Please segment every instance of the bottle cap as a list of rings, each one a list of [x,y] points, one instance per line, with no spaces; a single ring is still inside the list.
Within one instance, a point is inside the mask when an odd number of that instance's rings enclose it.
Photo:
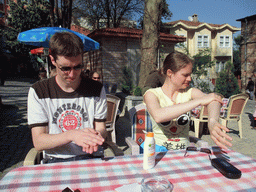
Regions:
[[[148,132],[146,136],[149,137],[154,137],[154,133],[152,132]]]

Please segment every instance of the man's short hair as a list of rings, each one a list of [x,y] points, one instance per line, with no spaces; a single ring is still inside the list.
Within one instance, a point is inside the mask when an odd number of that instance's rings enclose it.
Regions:
[[[56,62],[57,56],[61,56],[74,57],[79,55],[83,53],[83,43],[80,37],[71,32],[61,32],[59,33],[55,33],[51,38],[49,44],[49,46],[51,53],[50,53],[53,57]]]

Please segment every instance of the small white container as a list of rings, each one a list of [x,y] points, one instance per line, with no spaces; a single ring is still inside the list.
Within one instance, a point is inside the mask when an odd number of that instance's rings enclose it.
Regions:
[[[152,132],[147,132],[145,139],[144,146],[143,163],[143,169],[149,169],[154,167],[155,165],[155,144],[154,133]]]

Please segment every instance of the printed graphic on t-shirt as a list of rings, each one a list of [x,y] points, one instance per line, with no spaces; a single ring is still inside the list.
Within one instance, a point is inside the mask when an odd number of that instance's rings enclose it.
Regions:
[[[83,122],[89,121],[88,120],[88,115],[85,109],[81,107],[81,106],[74,103],[66,103],[68,104],[64,104],[58,108],[57,109],[54,114],[52,122],[54,124],[58,124],[59,127],[62,131],[63,132],[74,129],[78,129],[82,126]]]
[[[166,147],[167,150],[177,150],[186,149],[187,145],[187,142],[185,141],[180,141],[180,139],[170,139],[167,141],[163,142],[163,146]]]
[[[67,111],[63,114],[62,115],[60,119],[59,120],[59,126],[63,132],[66,131],[78,128],[82,127],[81,126],[82,119],[79,115],[79,113],[78,113],[73,110],[71,111]]]

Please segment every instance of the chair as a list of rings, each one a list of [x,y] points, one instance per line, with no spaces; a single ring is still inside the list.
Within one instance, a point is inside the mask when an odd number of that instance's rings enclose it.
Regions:
[[[199,138],[199,135],[201,135],[203,131],[203,128],[201,128],[201,123],[205,123],[208,122],[208,110],[206,106],[199,106],[192,110],[193,113],[193,110],[197,112],[199,112],[194,115],[195,116],[191,116],[191,121],[195,122],[194,123],[195,135],[195,137]],[[227,105],[228,99],[226,98],[224,98],[224,96],[218,93],[222,98],[223,104],[222,108],[221,106],[220,114],[222,114],[224,109]]]
[[[199,133],[200,131],[200,136],[203,130],[200,125],[202,124],[200,123],[207,122],[208,122],[208,111],[206,106],[202,106],[199,110],[199,115],[197,116],[191,116],[191,120],[194,122],[195,136],[195,137],[199,138]]]
[[[23,165],[23,166],[27,166],[32,165],[40,164],[42,159],[43,159],[43,151],[37,151],[35,148],[31,148],[29,152],[27,154],[24,160]]]
[[[221,120],[222,125],[227,126],[227,122],[233,120],[237,121],[238,122],[239,132],[240,138],[242,138],[242,114],[245,106],[249,98],[250,97],[246,94],[242,93],[240,94],[234,95],[229,98],[229,101],[228,106],[226,109],[224,116],[220,118]]]
[[[144,142],[145,138],[145,133],[142,131],[144,130],[148,132],[151,132],[152,130],[152,123],[150,119],[150,116],[146,109],[146,105],[142,103],[142,104],[137,105],[129,110],[129,111],[131,126],[132,137],[129,137],[125,138],[127,144],[130,148],[131,149],[132,155],[136,155],[140,154],[140,145]]]
[[[106,126],[106,130],[109,132],[111,132],[111,136],[112,142],[116,143],[115,123],[119,105],[121,100],[119,97],[109,94],[105,95],[107,96],[107,115]],[[108,138],[109,140],[109,136],[108,134]]]

